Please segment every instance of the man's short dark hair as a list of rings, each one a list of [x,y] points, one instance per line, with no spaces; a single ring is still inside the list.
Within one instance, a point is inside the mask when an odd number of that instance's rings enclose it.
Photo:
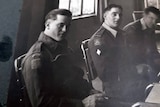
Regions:
[[[123,10],[122,6],[115,4],[111,4],[109,5],[104,9],[103,14],[107,11],[111,10],[113,8],[120,8],[118,9]]]
[[[144,9],[144,13],[147,14],[150,12],[154,13],[156,16],[160,17],[160,13],[159,9],[156,8],[152,6],[150,6]]]
[[[72,15],[71,11],[70,11],[66,9],[53,9],[55,10],[51,10],[47,15],[46,14],[45,21],[49,19],[54,19],[54,21],[57,17],[57,15],[63,15],[67,16],[71,18],[72,16]]]

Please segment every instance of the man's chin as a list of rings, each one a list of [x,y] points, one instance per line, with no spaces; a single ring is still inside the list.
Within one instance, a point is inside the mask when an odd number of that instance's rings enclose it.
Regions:
[[[119,24],[114,24],[113,27],[115,28],[119,27]]]
[[[115,26],[111,27],[116,30],[117,30],[118,26],[117,25]]]
[[[58,41],[62,41],[64,38],[64,37],[62,37],[58,39],[60,40]]]

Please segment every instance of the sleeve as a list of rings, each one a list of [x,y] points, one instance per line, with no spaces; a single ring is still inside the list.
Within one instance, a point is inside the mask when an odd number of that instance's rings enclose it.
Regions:
[[[53,72],[51,72],[51,70],[54,65],[53,63],[53,66],[47,66],[51,64],[50,63],[44,56],[43,54],[39,53],[35,53],[27,58],[24,64],[23,75],[26,87],[26,88],[32,107],[82,107],[82,101],[79,99],[77,99],[65,97],[59,92],[61,92],[60,88],[61,86],[60,82],[56,81],[55,80],[54,78],[55,76]],[[73,86],[72,88],[74,88]]]
[[[124,28],[126,39],[126,46],[128,59],[130,62],[131,63],[134,65],[140,62],[141,59],[144,59],[145,56],[143,52],[144,48],[142,45],[143,45],[142,41],[141,41],[142,39],[140,34],[142,33],[138,30],[136,30],[135,26],[128,26]]]
[[[94,36],[96,37],[91,38],[88,44],[90,54],[93,61],[93,64],[96,70],[98,75],[102,81],[106,81],[107,78],[110,78],[106,76],[110,76],[114,74],[110,74],[113,72],[109,72],[108,69],[110,69],[111,66],[110,65],[109,60],[112,60],[112,58],[109,50],[107,46],[106,48],[107,44],[104,40],[104,38],[100,37],[96,36],[98,37]]]
[[[65,55],[60,56],[62,57],[57,58],[56,62],[59,67],[60,65],[59,71],[60,69],[59,75],[62,76],[58,78],[63,78],[64,80],[63,86],[61,87],[63,87],[63,91],[65,95],[66,96],[71,97],[77,99],[83,99],[83,98],[88,96],[92,87],[91,88],[91,84],[90,84],[83,78],[84,74],[84,71],[79,67],[75,64],[73,63],[76,62],[69,59],[71,59],[70,57],[74,55],[71,54],[68,58],[68,54],[67,56]]]
[[[126,39],[126,43],[128,47],[132,48],[136,42],[136,40],[137,34],[135,34],[139,32],[137,31],[136,30],[134,26],[129,26],[124,28]]]

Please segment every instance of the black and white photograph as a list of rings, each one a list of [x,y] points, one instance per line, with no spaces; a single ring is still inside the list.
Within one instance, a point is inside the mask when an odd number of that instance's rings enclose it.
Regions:
[[[0,107],[160,107],[160,0],[10,0],[12,1],[2,0],[0,2],[0,61]]]

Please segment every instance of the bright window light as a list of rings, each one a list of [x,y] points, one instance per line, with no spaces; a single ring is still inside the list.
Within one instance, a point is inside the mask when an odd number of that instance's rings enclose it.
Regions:
[[[97,15],[97,0],[59,0],[59,8],[62,8],[67,9],[71,11],[73,15],[73,19],[81,18],[86,17],[93,16]]]

